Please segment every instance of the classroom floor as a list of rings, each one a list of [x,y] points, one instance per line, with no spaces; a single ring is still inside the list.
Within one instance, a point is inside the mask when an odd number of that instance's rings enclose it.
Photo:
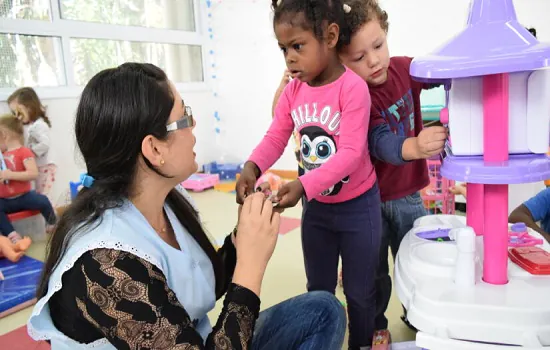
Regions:
[[[276,249],[266,271],[261,293],[262,310],[291,297],[306,292],[306,282],[301,245],[300,231],[299,227],[279,237]],[[193,193],[192,195],[200,209],[204,224],[210,234],[218,240],[223,239],[232,229],[236,222],[237,207],[234,194],[231,194],[210,190],[200,193]],[[402,308],[394,292],[386,315],[389,320],[389,327],[394,342],[398,342],[414,340],[414,334],[400,319]],[[0,319],[0,335],[4,334],[24,325],[30,315],[32,308],[28,308],[4,318]],[[45,253],[45,243],[34,243],[29,250],[28,255],[35,258],[43,260]],[[299,219],[301,215],[301,207],[297,207],[287,210],[283,213],[284,217],[295,218]],[[214,324],[222,306],[222,298],[213,310],[208,314]],[[342,289],[337,287],[337,296],[340,300],[344,300]],[[393,265],[391,260],[389,269],[393,270]]]

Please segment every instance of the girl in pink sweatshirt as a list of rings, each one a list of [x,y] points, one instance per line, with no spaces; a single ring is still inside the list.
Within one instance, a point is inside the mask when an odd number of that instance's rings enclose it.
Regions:
[[[237,201],[241,203],[245,196],[253,192],[256,179],[274,164],[282,154],[294,129],[300,134],[300,151],[305,174],[280,188],[275,199],[280,207],[293,207],[304,195],[307,202],[303,211],[302,239],[308,290],[324,290],[334,293],[337,282],[338,259],[342,256],[344,289],[347,300],[349,320],[349,349],[371,346],[374,329],[375,301],[375,273],[377,268],[381,231],[380,195],[373,166],[368,151],[368,133],[371,102],[368,87],[360,77],[339,62],[338,49],[349,42],[350,32],[343,19],[344,13],[351,9],[340,0],[273,0],[274,18],[274,30],[288,69],[294,78],[283,91],[275,110],[275,116],[267,133],[246,162],[237,186]]]

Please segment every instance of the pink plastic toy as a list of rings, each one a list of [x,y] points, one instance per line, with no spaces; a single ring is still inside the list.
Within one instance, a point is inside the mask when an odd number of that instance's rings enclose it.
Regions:
[[[219,183],[219,174],[204,174],[193,174],[190,178],[183,182],[182,181],[182,186],[186,189],[191,190],[196,192],[200,192],[206,189],[212,188]]]
[[[449,122],[449,112],[447,107],[444,107],[440,112],[440,121],[443,125],[447,125]]]
[[[511,229],[508,234],[509,240],[508,246],[513,247],[523,247],[534,246],[543,244],[543,240],[539,238],[536,238],[528,234],[527,230],[527,226],[523,223],[517,223],[512,225]]]
[[[439,157],[434,157],[427,160],[430,183],[427,187],[421,190],[421,195],[424,202],[424,205],[430,214],[455,214],[455,198],[454,194],[450,193],[449,189],[455,185],[454,181],[441,176],[440,172],[441,164]]]
[[[484,230],[484,274],[483,279],[487,282],[493,284],[504,284],[508,282],[507,271],[508,253],[507,249],[508,237],[504,234],[507,230],[508,208],[508,184],[484,184],[484,205],[483,209],[486,227],[492,229]],[[484,161],[489,164],[493,162],[498,163],[507,161],[509,157],[508,151],[509,85],[509,74],[504,72],[499,74],[483,76],[484,139]]]
[[[550,276],[531,276],[518,270],[518,266],[533,274],[550,274],[550,254],[547,242],[541,241],[541,237],[519,225],[511,228],[508,223],[508,185],[538,182],[550,178],[550,158],[546,154],[550,138],[549,109],[544,103],[550,100],[550,70],[541,68],[550,67],[550,44],[540,43],[517,19],[513,0],[470,0],[468,24],[447,42],[426,56],[416,56],[410,66],[410,76],[423,83],[451,84],[448,121],[453,144],[445,148],[440,173],[445,178],[467,183],[467,209],[466,226],[463,218],[455,215],[434,215],[420,218],[401,242],[394,266],[395,291],[406,311],[406,318],[417,330],[416,345],[424,349],[436,350],[537,349],[550,348],[550,302]],[[419,232],[439,229],[449,229],[450,242],[441,237],[422,239]],[[520,130],[520,126],[531,125],[530,129]],[[429,232],[437,236],[443,232]]]

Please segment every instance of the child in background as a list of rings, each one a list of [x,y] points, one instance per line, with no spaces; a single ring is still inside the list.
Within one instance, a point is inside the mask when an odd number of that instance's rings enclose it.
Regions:
[[[369,137],[370,151],[379,181],[382,204],[382,242],[380,246],[378,275],[376,279],[377,309],[375,326],[377,331],[373,340],[373,345],[389,344],[391,340],[385,313],[390,299],[392,287],[388,263],[388,245],[391,249],[394,260],[403,237],[412,227],[416,219],[427,214],[419,191],[430,183],[425,159],[442,152],[447,135],[446,128],[437,126],[424,129],[421,111],[420,96],[421,90],[433,87],[412,80],[409,70],[412,58],[408,57],[390,57],[387,41],[388,23],[388,16],[374,0],[346,0],[345,3],[352,9],[344,16],[352,34],[350,44],[343,47],[340,51],[342,62],[359,75],[367,82],[371,94],[372,102]],[[344,270],[343,279],[347,278]]]
[[[280,188],[275,199],[282,208],[295,206],[304,193],[307,201],[303,214],[302,245],[309,291],[323,290],[335,293],[339,257],[341,253],[344,272],[344,289],[347,300],[349,321],[349,349],[370,348],[374,331],[375,297],[374,284],[379,252],[381,223],[380,197],[375,174],[368,152],[367,134],[369,122],[370,100],[368,87],[360,77],[340,63],[337,52],[339,47],[349,42],[349,31],[343,20],[344,12],[350,9],[339,0],[274,0],[272,6],[274,10],[274,30],[288,68],[294,78],[285,88],[277,104],[274,119],[267,133],[245,164],[237,185],[237,202],[253,192],[256,179],[281,156],[293,131],[297,130],[301,137],[301,157],[305,174]]]
[[[25,146],[31,149],[36,158],[36,163],[38,167],[38,175],[35,188],[37,192],[48,196],[55,180],[56,167],[51,159],[50,140],[50,132],[51,124],[50,119],[46,116],[46,111],[35,91],[29,87],[24,87],[17,90],[9,96],[8,101],[9,106],[12,111],[28,128],[28,134],[26,137]]]
[[[14,243],[21,241],[28,242],[25,244],[24,251],[30,244],[30,239],[26,237],[24,238],[16,232],[6,215],[12,213],[27,210],[39,210],[46,220],[49,225],[48,230],[55,224],[56,218],[54,211],[50,202],[46,196],[37,193],[31,189],[31,183],[38,175],[38,171],[33,152],[29,149],[23,146],[23,126],[20,120],[10,114],[0,116],[0,144],[7,169],[0,172],[0,233],[8,238]]]
[[[546,241],[550,242],[550,188],[545,188],[536,195],[526,201],[511,212],[508,219],[508,222],[513,223],[523,222],[530,228],[541,234]],[[536,222],[540,222],[540,227]]]

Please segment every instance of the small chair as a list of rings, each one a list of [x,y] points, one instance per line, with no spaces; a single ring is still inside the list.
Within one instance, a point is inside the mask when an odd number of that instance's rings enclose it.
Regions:
[[[45,220],[40,211],[36,210],[25,210],[18,212],[12,213],[7,215],[14,228],[20,235],[24,236],[28,236],[35,242],[41,242],[47,240],[46,228],[46,224]]]

